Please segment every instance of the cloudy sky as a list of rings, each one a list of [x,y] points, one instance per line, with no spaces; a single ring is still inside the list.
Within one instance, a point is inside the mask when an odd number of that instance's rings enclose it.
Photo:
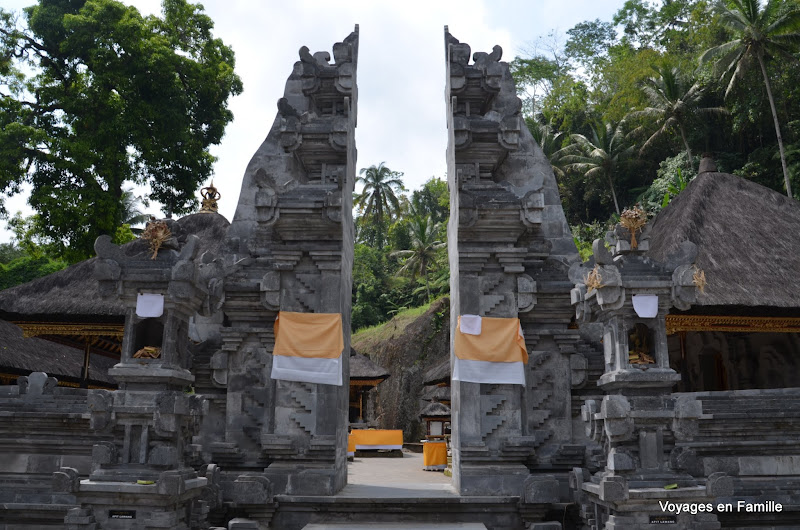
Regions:
[[[614,12],[622,6],[624,0],[434,0],[350,1],[294,0],[290,1],[208,0],[202,3],[215,24],[214,34],[235,50],[237,72],[244,82],[244,92],[229,102],[235,118],[228,126],[222,143],[211,150],[217,158],[214,180],[221,193],[220,213],[231,219],[234,213],[246,164],[269,130],[276,112],[276,105],[302,45],[308,46],[312,52],[332,49],[332,45],[347,36],[358,23],[360,27],[358,76],[359,94],[357,131],[358,169],[383,162],[392,169],[403,173],[407,188],[415,189],[432,176],[445,177],[446,124],[445,119],[443,26],[448,25],[453,36],[471,45],[473,51],[490,51],[495,43],[503,46],[503,60],[509,60],[536,46],[537,38],[554,30],[561,34],[583,20],[610,20]],[[127,1],[146,14],[160,13],[160,0]],[[6,199],[8,211],[30,213],[22,196]],[[3,8],[15,10],[31,4],[32,0],[1,0]],[[0,223],[0,242],[10,239],[4,222]]]

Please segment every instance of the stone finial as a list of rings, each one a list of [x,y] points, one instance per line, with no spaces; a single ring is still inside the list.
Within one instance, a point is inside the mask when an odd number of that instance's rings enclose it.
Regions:
[[[704,153],[699,165],[699,169],[698,174],[714,172],[718,171],[717,167],[710,153]]]

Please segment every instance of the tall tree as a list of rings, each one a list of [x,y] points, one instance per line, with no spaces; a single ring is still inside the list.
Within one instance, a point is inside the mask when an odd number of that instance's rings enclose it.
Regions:
[[[533,137],[550,163],[556,177],[561,178],[565,175],[561,167],[560,154],[562,152],[563,144],[567,136],[564,132],[556,132],[550,125],[532,122],[528,122],[528,127]]]
[[[400,250],[391,254],[406,259],[399,272],[408,273],[415,277],[424,277],[427,296],[428,301],[432,300],[429,281],[429,266],[435,259],[437,250],[444,247],[445,243],[437,239],[440,227],[438,223],[434,223],[429,215],[424,216],[417,214],[412,216],[410,226],[412,238],[412,248],[408,250]]]
[[[772,113],[777,139],[787,195],[792,198],[791,185],[778,115],[766,65],[766,60],[775,54],[787,56],[796,62],[792,54],[800,44],[800,7],[794,7],[780,0],[768,0],[763,7],[760,0],[729,0],[729,6],[722,6],[721,22],[736,36],[733,40],[705,51],[700,58],[701,64],[713,61],[716,73],[720,74],[723,81],[729,78],[725,94],[727,98],[738,79],[757,62],[761,71]]]
[[[383,248],[385,242],[388,223],[389,219],[399,211],[400,203],[397,194],[405,190],[401,179],[402,173],[393,171],[387,167],[382,162],[377,166],[373,165],[367,168],[362,168],[355,182],[363,184],[362,191],[354,196],[354,204],[362,214],[360,220],[362,224],[368,224],[372,226],[371,235],[366,239],[372,239],[371,243],[379,248]]]
[[[614,186],[614,177],[623,159],[632,151],[632,147],[626,144],[625,135],[621,124],[616,126],[609,122],[592,125],[590,138],[580,134],[572,134],[571,138],[574,143],[562,149],[558,156],[565,169],[582,173],[586,179],[604,178],[608,184],[617,214],[621,214]]]
[[[234,72],[234,52],[212,35],[213,22],[198,6],[182,0],[164,0],[162,17],[143,17],[137,9],[114,0],[40,0],[39,4],[25,9],[23,19],[0,9],[0,189],[13,194],[24,181],[33,185],[29,202],[40,215],[47,236],[68,243],[71,259],[81,259],[91,254],[94,240],[100,233],[113,234],[122,221],[124,183],[149,184],[152,190],[150,198],[163,203],[171,213],[189,212],[195,205],[194,191],[210,176],[214,159],[207,148],[220,142],[232,114],[226,106],[230,96],[240,93],[243,85]]]
[[[654,68],[659,76],[648,78],[645,83],[643,89],[649,100],[651,106],[629,113],[625,120],[633,120],[641,118],[648,118],[655,125],[656,129],[643,144],[640,149],[640,155],[673,129],[677,129],[686,150],[688,163],[693,170],[693,162],[692,151],[687,136],[687,127],[695,116],[710,117],[728,115],[727,110],[721,107],[701,107],[703,92],[698,84],[691,84],[682,77],[677,67],[662,66]],[[643,130],[643,126],[632,132],[635,134]]]

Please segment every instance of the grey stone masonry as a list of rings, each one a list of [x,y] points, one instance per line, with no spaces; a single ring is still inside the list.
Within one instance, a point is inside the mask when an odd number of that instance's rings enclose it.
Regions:
[[[226,391],[224,425],[204,426],[205,452],[221,466],[224,502],[240,506],[238,482],[257,476],[263,478],[276,494],[333,495],[346,484],[346,452],[349,355],[343,355],[343,386],[273,380],[270,376],[274,343],[273,325],[279,310],[308,313],[342,313],[345,352],[349,352],[353,243],[352,196],[354,188],[356,156],[354,136],[357,110],[356,68],[358,55],[358,27],[355,31],[333,47],[333,55],[301,48],[270,132],[247,166],[236,213],[227,235],[223,310],[229,323],[221,329],[221,348],[210,357],[213,383]]]
[[[577,332],[567,329],[572,315],[569,298],[568,268],[579,258],[562,210],[553,171],[525,125],[508,64],[500,61],[503,50],[496,45],[490,53],[476,52],[470,63],[471,48],[453,37],[445,27],[447,77],[448,171],[451,205],[448,238],[451,281],[451,330],[455,329],[459,314],[474,314],[491,317],[520,318],[529,355],[525,386],[453,382],[453,457],[455,486],[464,495],[519,495],[531,502],[557,502],[559,483],[546,475],[538,476],[535,488],[528,479],[531,470],[538,474],[551,471],[564,445],[572,443],[571,400],[571,355],[576,354]]]
[[[204,273],[204,264],[213,261],[213,256],[199,256],[199,239],[191,234],[180,244],[177,223],[167,220],[172,234],[155,254],[145,249],[132,255],[113,244],[108,236],[98,238],[95,247],[100,263],[95,273],[105,293],[119,298],[126,307],[126,320],[120,362],[108,372],[120,382],[118,391],[95,390],[89,392],[90,427],[94,432],[111,437],[113,441],[97,441],[92,448],[92,468],[88,480],[68,480],[75,472],[65,467],[55,476],[66,492],[74,495],[82,507],[70,510],[64,521],[68,529],[118,528],[175,529],[204,528],[209,506],[201,497],[210,482],[189,465],[187,458],[191,450],[188,443],[194,434],[202,411],[202,399],[187,392],[194,380],[188,346],[190,319],[206,305],[212,284]],[[137,300],[141,294],[163,297],[163,310],[149,313],[137,310]]]
[[[591,476],[587,469],[574,469],[571,478],[571,486],[585,522],[592,530],[649,528],[657,524],[671,524],[680,529],[720,529],[716,514],[709,513],[717,497],[730,488],[731,478],[720,474],[705,483],[675,465],[671,458],[679,426],[691,407],[677,407],[671,388],[681,377],[670,367],[667,348],[665,318],[671,307],[688,308],[695,300],[694,261],[697,251],[693,243],[686,241],[667,263],[655,262],[644,255],[649,245],[649,224],[637,236],[638,247],[634,244],[628,229],[618,225],[604,240],[596,240],[593,245],[594,257],[589,264],[572,266],[569,274],[576,285],[571,294],[579,321],[602,323],[605,370],[597,384],[606,394],[601,400],[587,399],[581,409],[588,435],[604,448],[605,468]],[[694,513],[677,513],[663,506],[695,506]]]

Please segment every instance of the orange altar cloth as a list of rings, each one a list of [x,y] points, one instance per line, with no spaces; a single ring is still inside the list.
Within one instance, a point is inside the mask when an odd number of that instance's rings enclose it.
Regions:
[[[423,458],[424,470],[444,470],[447,466],[447,445],[445,441],[438,442],[428,441],[423,443]]]
[[[348,452],[358,450],[397,449],[402,449],[403,439],[403,430],[374,430],[358,429],[353,431],[349,434],[348,441]]]

